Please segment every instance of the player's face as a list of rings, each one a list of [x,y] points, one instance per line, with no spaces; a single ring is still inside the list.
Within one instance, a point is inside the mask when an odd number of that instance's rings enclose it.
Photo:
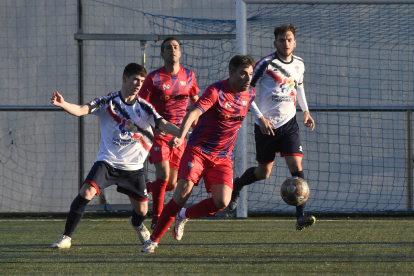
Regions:
[[[135,74],[128,78],[125,74],[123,77],[123,80],[125,88],[125,90],[129,95],[138,94],[139,90],[140,90],[145,79],[146,78],[142,76],[137,74]]]
[[[178,42],[174,40],[170,40],[170,41],[165,42],[164,47],[164,51],[160,53],[165,62],[178,62],[181,55],[180,46]]]
[[[229,81],[234,92],[241,92],[245,91],[249,88],[252,78],[253,72],[253,68],[252,66],[244,67],[240,66],[235,72],[231,71],[230,70],[230,74]]]
[[[296,46],[296,41],[294,36],[292,32],[288,30],[288,32],[281,34],[279,34],[277,38],[274,42],[274,46],[277,50],[278,55],[282,58],[288,60],[291,58],[292,53]]]

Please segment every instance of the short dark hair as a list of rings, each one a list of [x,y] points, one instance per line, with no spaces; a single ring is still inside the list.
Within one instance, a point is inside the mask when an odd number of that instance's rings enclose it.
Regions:
[[[235,72],[238,68],[242,66],[245,67],[251,66],[254,67],[255,63],[254,59],[251,56],[247,55],[236,55],[230,60],[229,65],[229,70]]]
[[[173,37],[169,37],[165,39],[164,39],[161,45],[161,52],[164,52],[165,46],[164,44],[169,41],[173,41],[173,40],[175,41],[180,45],[179,41],[175,38]]]
[[[123,75],[127,76],[128,78],[135,74],[142,76],[142,77],[146,77],[147,75],[146,69],[142,66],[136,63],[130,63],[124,68]]]
[[[275,28],[274,32],[275,40],[276,40],[279,34],[283,34],[289,31],[291,31],[295,37],[295,33],[296,27],[294,25],[290,24],[288,25],[283,25]]]

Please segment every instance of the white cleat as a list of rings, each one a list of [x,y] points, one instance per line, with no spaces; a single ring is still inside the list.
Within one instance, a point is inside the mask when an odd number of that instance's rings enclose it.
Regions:
[[[178,212],[175,218],[175,224],[172,230],[172,232],[174,239],[179,240],[177,241],[181,240],[182,236],[183,236],[184,228],[185,225],[188,220],[187,218],[182,218],[179,213]]]
[[[62,235],[52,246],[52,248],[57,248],[61,249],[70,248],[71,246],[71,237],[64,235]]]
[[[130,217],[129,221],[131,225],[137,234],[142,244],[146,244],[145,243],[150,237],[150,233],[143,223],[139,226],[137,227],[132,224],[132,217]]]
[[[148,239],[144,244],[142,248],[141,247],[141,252],[150,253],[154,253],[155,248],[158,247],[158,243],[153,242],[151,239]]]

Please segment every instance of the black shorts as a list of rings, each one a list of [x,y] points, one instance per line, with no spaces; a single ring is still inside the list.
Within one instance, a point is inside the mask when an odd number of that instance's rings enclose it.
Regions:
[[[117,185],[117,191],[121,193],[125,194],[134,199],[140,201],[148,201],[146,186],[143,169],[133,171],[129,171],[117,169],[102,161],[99,161],[94,164],[86,178],[84,182],[92,185],[97,191],[96,195],[100,195],[100,189],[103,189],[115,184]]]
[[[295,116],[285,124],[277,129],[273,129],[274,135],[275,136],[263,134],[262,133],[259,126],[255,123],[255,131],[256,153],[256,160],[260,163],[265,164],[273,162],[275,158],[275,154],[279,152],[281,153],[281,157],[290,156],[303,156],[302,148],[300,139],[299,134],[299,129]]]

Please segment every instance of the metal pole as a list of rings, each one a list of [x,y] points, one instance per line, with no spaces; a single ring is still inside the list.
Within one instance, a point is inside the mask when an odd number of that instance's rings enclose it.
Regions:
[[[235,158],[234,157],[235,165],[235,176],[239,177],[245,172],[247,165],[247,157],[246,159],[247,151],[246,152],[247,144],[247,124],[246,117],[239,130],[237,139],[236,143]],[[236,5],[236,30],[237,50],[238,54],[244,55],[247,53],[246,42],[246,26],[247,22],[246,17],[246,4],[241,0],[237,0]],[[248,186],[245,186],[240,193],[240,197],[238,201],[237,210],[237,217],[246,218],[248,214],[248,202],[247,200]]]
[[[78,125],[78,171],[79,169],[78,175],[79,191],[81,187],[84,179],[84,121],[82,115],[78,119],[79,124]],[[78,39],[78,104],[81,105],[83,104],[83,41]],[[83,11],[82,10],[83,6],[82,5],[82,0],[78,0],[78,33],[83,33],[82,26],[82,19],[83,21],[82,15]]]
[[[146,52],[147,42],[145,41],[140,41],[141,49],[141,63],[143,64],[141,64],[145,69],[146,67]]]
[[[140,41],[141,51],[141,64],[146,70],[146,52],[147,42],[145,41]],[[147,157],[144,163],[144,167],[143,168],[145,177],[145,181],[148,181],[148,164],[149,162]]]
[[[407,110],[406,113],[406,180],[406,188],[407,192],[406,205],[407,211],[413,211],[413,176],[412,172],[413,168],[413,164],[412,143],[412,110]]]

